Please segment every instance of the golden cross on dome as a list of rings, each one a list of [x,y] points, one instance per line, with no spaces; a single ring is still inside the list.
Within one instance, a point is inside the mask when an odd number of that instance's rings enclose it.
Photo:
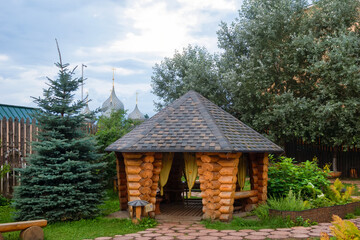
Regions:
[[[112,68],[113,72],[113,79],[112,77],[113,83],[113,88],[114,86],[114,74],[116,70],[116,68]]]

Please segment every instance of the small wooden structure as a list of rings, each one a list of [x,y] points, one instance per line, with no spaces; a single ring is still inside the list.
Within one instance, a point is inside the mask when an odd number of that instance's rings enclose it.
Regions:
[[[243,199],[245,210],[251,210],[254,205],[267,200],[268,154],[282,152],[282,149],[258,133],[199,94],[194,91],[190,91],[164,109],[109,146],[106,150],[115,152],[117,157],[117,166],[119,197],[121,208],[126,210],[128,201],[132,201],[138,199],[145,200],[155,205],[158,186],[164,154],[174,153],[173,163],[169,177],[169,181],[176,176],[174,183],[168,191],[165,187],[164,192],[173,191],[180,180],[176,180],[181,176],[183,164],[181,164],[182,156],[187,153],[195,153],[201,192],[203,208],[203,219],[217,219],[228,222],[232,217],[235,199]],[[246,155],[248,162],[248,172],[250,177],[251,191],[236,191],[236,187],[239,159]]]
[[[24,221],[20,222],[16,222],[6,223],[0,224],[0,240],[4,240],[1,233],[16,231],[20,231],[21,229],[20,235],[20,239],[27,240],[42,240],[44,239],[44,235],[42,227],[48,226],[47,225],[47,220],[43,219],[42,220]]]

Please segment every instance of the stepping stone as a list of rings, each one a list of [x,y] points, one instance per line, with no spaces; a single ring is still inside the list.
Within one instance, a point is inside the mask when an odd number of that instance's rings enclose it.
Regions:
[[[95,238],[95,240],[112,240],[112,237],[97,237],[99,238]]]
[[[309,237],[309,235],[307,234],[294,234],[290,235],[290,237],[298,239],[308,239]]]
[[[240,237],[248,236],[250,234],[247,232],[232,232],[227,234],[230,234],[228,235]]]
[[[279,235],[275,234],[270,234],[272,235],[268,235],[267,238],[272,239],[288,239],[288,236],[284,235],[277,234]]]
[[[221,239],[230,240],[239,240],[243,239],[243,237],[235,236],[224,236],[226,237],[222,237]]]
[[[291,232],[289,231],[281,231],[275,230],[277,231],[270,232],[270,234],[277,235],[283,235],[287,236],[291,234]]]
[[[252,240],[263,240],[267,238],[267,236],[255,235],[249,235],[245,237],[245,239]]]

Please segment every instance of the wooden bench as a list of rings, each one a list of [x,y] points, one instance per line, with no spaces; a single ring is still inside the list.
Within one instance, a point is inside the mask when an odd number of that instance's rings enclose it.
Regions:
[[[42,227],[45,227],[47,224],[47,220],[42,220],[25,221],[19,222],[6,223],[0,224],[0,240],[4,240],[4,239],[1,233],[16,231],[21,231],[20,236],[21,239],[26,240],[42,240],[44,239],[44,235]]]

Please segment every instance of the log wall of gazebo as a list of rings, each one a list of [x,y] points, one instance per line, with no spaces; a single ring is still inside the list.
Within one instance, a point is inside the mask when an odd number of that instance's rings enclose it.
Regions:
[[[227,221],[231,220],[234,208],[234,199],[245,199],[246,205],[244,210],[251,210],[257,204],[266,201],[267,191],[268,153],[249,153],[249,171],[251,187],[251,191],[246,191],[236,192],[236,185],[239,159],[243,153],[196,153],[196,158],[198,170],[203,208],[203,219],[209,219]],[[162,153],[148,153],[117,153],[117,166],[119,197],[120,205],[121,209],[127,209],[127,201],[140,200],[145,200],[151,203],[155,206],[156,200],[156,192],[158,187],[159,177],[162,161]],[[133,209],[129,209],[130,213]]]

